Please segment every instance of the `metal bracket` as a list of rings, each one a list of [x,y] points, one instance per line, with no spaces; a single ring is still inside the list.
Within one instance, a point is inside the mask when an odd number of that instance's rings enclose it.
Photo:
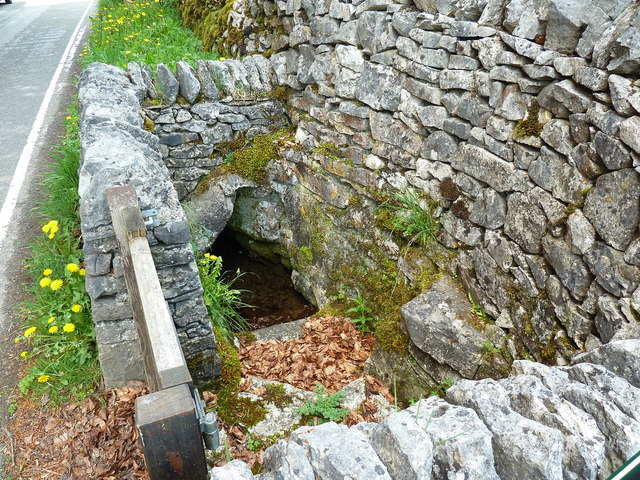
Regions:
[[[155,227],[159,226],[159,222],[157,218],[158,214],[158,209],[147,209],[140,211],[144,219],[146,227]]]
[[[198,389],[194,387],[191,391],[194,400],[196,417],[199,423],[205,445],[208,450],[215,450],[220,446],[219,438],[219,434],[217,422],[217,418],[214,412],[205,413],[204,403],[200,396]]]

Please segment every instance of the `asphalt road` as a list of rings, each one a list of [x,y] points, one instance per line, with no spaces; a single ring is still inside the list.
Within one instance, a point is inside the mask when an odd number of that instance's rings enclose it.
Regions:
[[[40,221],[31,214],[43,192],[39,191],[38,183],[51,164],[50,150],[64,134],[63,123],[67,107],[76,91],[73,82],[79,72],[76,48],[85,41],[88,28],[86,15],[93,0],[14,0],[14,4],[5,4],[0,0],[0,430],[0,443],[3,439],[2,429],[7,417],[8,395],[16,386],[20,362],[13,339],[20,334],[15,306],[23,295],[19,284],[25,281],[23,264],[27,254],[29,241],[40,234]],[[0,453],[0,478],[3,478],[3,460]]]

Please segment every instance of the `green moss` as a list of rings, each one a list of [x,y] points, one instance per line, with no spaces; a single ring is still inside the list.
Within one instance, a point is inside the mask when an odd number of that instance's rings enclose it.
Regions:
[[[283,384],[270,384],[265,387],[265,393],[261,397],[266,401],[272,403],[281,409],[292,403],[293,399],[290,395],[286,393]]]
[[[144,122],[143,129],[146,131],[150,132],[154,132],[155,130],[155,123],[148,117],[144,116]]]
[[[521,138],[533,136],[539,137],[544,126],[538,119],[540,108],[539,104],[534,100],[528,108],[526,117],[518,122],[515,127],[513,133],[515,138]]]
[[[299,248],[299,255],[300,263],[308,265],[312,263],[313,261],[313,254],[310,248],[306,246],[303,246]]]
[[[293,91],[292,87],[284,86],[279,86],[268,92],[265,93],[264,96],[285,102],[289,99],[289,97]]]
[[[291,136],[291,132],[287,129],[282,129],[270,134],[264,134],[253,137],[250,144],[240,149],[233,152],[233,157],[230,163],[223,165],[215,171],[224,174],[236,174],[246,179],[259,184],[265,184],[268,176],[267,167],[270,161],[278,157],[278,143]]]
[[[314,152],[326,157],[337,160],[345,159],[345,154],[341,151],[339,147],[329,142],[322,142],[318,147],[313,150]]]
[[[222,142],[216,145],[216,148],[224,153],[231,152],[240,149],[245,146],[246,146],[248,142],[246,138],[242,135],[238,135],[238,137],[233,140],[225,142]]]
[[[217,413],[221,419],[230,424],[239,424],[249,427],[255,425],[265,418],[267,411],[262,402],[257,402],[249,398],[238,396],[241,377],[241,363],[239,353],[229,341],[225,339],[224,335],[216,329],[217,345],[222,364],[222,371],[220,377],[213,382],[212,389],[217,395]]]

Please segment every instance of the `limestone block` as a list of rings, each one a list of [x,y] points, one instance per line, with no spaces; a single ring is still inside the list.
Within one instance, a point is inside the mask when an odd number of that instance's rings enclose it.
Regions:
[[[634,238],[640,218],[640,180],[636,171],[632,169],[624,169],[602,175],[597,180],[595,185],[587,195],[583,211],[586,216],[606,243],[620,250],[625,250]]]

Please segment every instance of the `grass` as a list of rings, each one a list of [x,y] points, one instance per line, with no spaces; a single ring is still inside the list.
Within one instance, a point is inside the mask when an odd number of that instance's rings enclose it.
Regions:
[[[439,207],[438,203],[425,196],[421,196],[413,188],[407,188],[403,191],[394,192],[392,196],[379,206],[378,218],[382,225],[408,241],[409,245],[417,242],[424,246],[428,246],[435,241],[435,236],[440,226],[437,214]]]
[[[124,2],[119,0],[100,0],[96,15],[91,18],[92,24],[89,42],[80,55],[83,66],[96,62],[106,63],[125,68],[128,62],[144,63],[152,67],[164,62],[172,69],[176,61],[184,60],[194,65],[197,59],[216,59],[220,56],[214,52],[204,52],[202,44],[190,29],[184,27],[173,0],[137,0]]]
[[[236,310],[250,306],[241,301],[242,290],[232,288],[233,281],[238,278],[239,274],[231,281],[223,281],[222,257],[206,254],[198,260],[198,267],[203,290],[203,298],[213,325],[219,331],[229,340],[233,337],[233,332],[246,331],[249,326],[246,320]]]
[[[42,234],[30,245],[31,253],[25,264],[31,282],[27,287],[27,299],[18,305],[18,310],[23,321],[23,333],[15,342],[24,344],[21,356],[27,363],[24,376],[19,383],[20,392],[37,396],[46,394],[54,405],[73,399],[78,399],[93,392],[100,379],[93,324],[91,317],[89,298],[84,289],[84,271],[80,246],[77,187],[78,183],[79,150],[77,106],[73,104],[65,121],[66,135],[61,144],[52,151],[54,163],[53,170],[46,175],[40,186],[45,195],[35,213],[43,220]]]

